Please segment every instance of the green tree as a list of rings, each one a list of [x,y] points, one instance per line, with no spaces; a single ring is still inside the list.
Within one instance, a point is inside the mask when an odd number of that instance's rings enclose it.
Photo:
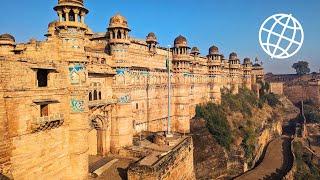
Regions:
[[[293,68],[295,69],[297,74],[300,75],[302,75],[310,73],[309,63],[306,61],[298,61],[298,62],[293,64],[292,67]]]

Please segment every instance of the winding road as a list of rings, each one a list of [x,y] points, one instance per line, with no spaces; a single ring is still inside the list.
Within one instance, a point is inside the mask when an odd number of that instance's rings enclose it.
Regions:
[[[251,170],[236,178],[234,179],[239,180],[245,180],[268,179],[282,179],[282,178],[291,168],[293,159],[290,147],[291,146],[291,142],[289,137],[287,136],[282,136],[278,138],[271,141],[267,147],[265,155],[262,161],[258,166]]]

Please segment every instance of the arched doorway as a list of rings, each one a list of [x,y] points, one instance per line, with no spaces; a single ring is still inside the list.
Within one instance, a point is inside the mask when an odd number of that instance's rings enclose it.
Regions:
[[[106,140],[105,142],[106,135],[106,131],[107,127],[106,125],[107,117],[99,115],[95,115],[90,119],[91,125],[91,129],[89,132],[89,138],[88,136],[89,142],[89,153],[90,155],[94,155],[105,156],[106,151],[105,150],[106,146],[105,148]]]

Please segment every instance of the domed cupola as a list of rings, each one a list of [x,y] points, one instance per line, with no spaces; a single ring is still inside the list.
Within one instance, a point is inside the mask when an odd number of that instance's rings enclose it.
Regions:
[[[238,58],[237,53],[233,52],[231,54],[230,52],[229,59],[229,65],[230,69],[239,69],[241,64],[240,65],[240,60]]]
[[[156,35],[152,32],[150,32],[146,37],[146,42],[148,46],[149,51],[153,53],[157,52],[156,51],[156,45],[158,44]]]
[[[89,11],[84,7],[84,1],[82,0],[59,0],[57,5],[53,8],[57,13],[59,17],[59,19],[56,25],[59,27],[74,27],[82,29],[87,29],[87,27],[84,22],[86,14],[88,14]]]
[[[191,51],[190,55],[191,54],[194,56],[198,56],[200,53],[199,49],[197,47],[193,47],[191,50]]]
[[[8,34],[1,34],[0,37],[0,55],[7,55],[15,53],[13,52],[15,47],[15,39],[12,35]]]
[[[146,40],[146,42],[149,43],[156,43],[157,45],[157,39],[156,35],[152,32],[151,32],[147,35]]]
[[[219,50],[218,47],[217,47],[214,45],[210,47],[209,50],[209,55],[214,55],[219,54]]]
[[[237,53],[233,52],[231,54],[230,52],[229,59],[232,60],[236,60],[237,58]]]
[[[108,30],[109,36],[109,43],[112,44],[128,44],[130,43],[129,36],[129,32],[131,31],[128,26],[128,22],[126,18],[123,16],[119,14],[117,14],[110,18]]]
[[[108,29],[109,28],[110,29],[115,28],[119,28],[128,29],[130,31],[128,27],[128,22],[126,18],[120,14],[119,13],[110,18],[109,25]]]
[[[0,45],[5,45],[14,46],[15,42],[15,39],[12,35],[8,34],[1,34],[0,37]]]
[[[188,47],[187,44],[187,40],[184,36],[180,35],[174,40],[174,47],[178,48],[181,47]]]
[[[188,46],[187,40],[184,36],[180,35],[176,38],[175,38],[174,42],[173,53],[175,55],[185,55],[189,54],[189,50],[190,48]]]
[[[248,58],[244,58],[243,64],[245,65],[250,64],[252,64],[251,60],[249,59],[251,58],[246,57]]]
[[[222,56],[223,55],[219,54],[219,48],[217,46],[213,45],[209,48],[209,54],[207,56],[209,60],[218,61],[216,62],[221,62],[222,60]]]

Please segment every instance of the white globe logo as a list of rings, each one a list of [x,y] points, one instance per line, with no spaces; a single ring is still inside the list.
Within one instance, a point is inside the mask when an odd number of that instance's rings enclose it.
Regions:
[[[290,14],[275,14],[275,15],[268,17],[263,23],[260,28],[259,33],[259,41],[261,46],[265,52],[273,58],[282,59],[288,58],[296,54],[300,49],[303,43],[304,39],[304,32],[302,27],[298,20]]]

